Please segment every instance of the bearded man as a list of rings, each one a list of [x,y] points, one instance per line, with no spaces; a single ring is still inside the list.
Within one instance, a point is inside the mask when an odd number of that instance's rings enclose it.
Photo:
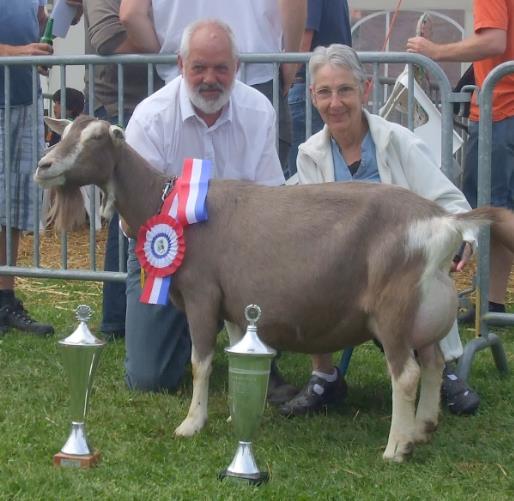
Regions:
[[[246,180],[270,186],[284,184],[284,179],[276,148],[275,112],[268,99],[258,91],[235,79],[240,62],[234,36],[229,26],[218,20],[211,19],[194,22],[185,29],[182,37],[178,61],[181,74],[137,106],[127,127],[126,134],[127,142],[157,169],[171,176],[180,176],[184,159],[190,157],[211,160],[213,176],[217,178]],[[153,391],[175,391],[180,382],[191,353],[191,344],[185,315],[170,304],[163,306],[141,303],[140,267],[135,255],[135,241],[130,240],[127,270],[126,358],[125,363],[127,384],[134,389]]]

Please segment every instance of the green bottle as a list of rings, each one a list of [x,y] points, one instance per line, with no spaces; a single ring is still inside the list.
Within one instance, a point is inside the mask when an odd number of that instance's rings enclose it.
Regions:
[[[44,32],[40,40],[41,43],[46,43],[50,45],[53,45],[53,39],[55,38],[53,34],[53,27],[54,19],[50,17],[47,22],[45,28]]]

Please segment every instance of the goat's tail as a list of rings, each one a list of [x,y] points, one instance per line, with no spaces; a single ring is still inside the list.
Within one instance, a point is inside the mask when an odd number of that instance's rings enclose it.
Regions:
[[[505,209],[482,207],[465,213],[440,216],[417,221],[409,227],[407,237],[407,247],[412,251],[422,251],[426,258],[426,265],[422,280],[426,276],[433,274],[437,270],[449,271],[453,257],[458,251],[463,239],[464,232],[471,230],[476,230],[481,226],[493,223],[503,222],[507,216],[514,219],[514,215]]]

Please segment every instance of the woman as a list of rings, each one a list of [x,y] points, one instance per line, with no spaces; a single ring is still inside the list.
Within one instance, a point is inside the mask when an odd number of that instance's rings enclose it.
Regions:
[[[317,47],[308,63],[311,80],[311,97],[325,124],[324,128],[300,146],[297,161],[299,180],[300,184],[331,182],[335,181],[348,182],[353,181],[376,182],[399,185],[437,203],[451,213],[465,212],[471,209],[464,196],[446,177],[440,170],[427,145],[420,140],[408,129],[369,113],[363,108],[365,89],[367,83],[364,71],[355,51],[350,47],[339,44],[333,44],[328,47]],[[312,355],[313,371],[308,384],[293,399],[281,406],[280,411],[286,415],[300,415],[319,410],[325,406],[343,399],[346,392],[346,385],[337,368],[333,366],[331,354]],[[475,412],[479,404],[478,395],[467,387],[463,381],[446,368],[443,383],[443,393],[451,411],[457,414],[469,414]],[[441,348],[447,362],[463,355],[456,323],[447,337],[441,341]],[[462,254],[454,265],[456,271],[461,271],[470,257],[475,236],[471,233],[465,236],[466,242]]]

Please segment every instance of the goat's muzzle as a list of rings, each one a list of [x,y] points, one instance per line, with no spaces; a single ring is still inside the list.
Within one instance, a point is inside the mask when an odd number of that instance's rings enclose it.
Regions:
[[[34,174],[34,180],[40,185],[44,188],[47,188],[64,184],[65,180],[64,175],[61,173],[54,174],[54,169],[52,170],[53,163],[46,154],[39,162],[36,170]]]

